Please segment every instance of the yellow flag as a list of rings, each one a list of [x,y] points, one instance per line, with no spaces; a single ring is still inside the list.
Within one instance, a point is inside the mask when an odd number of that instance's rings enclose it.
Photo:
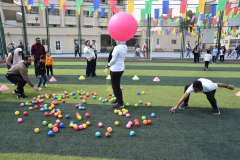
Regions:
[[[107,19],[105,19],[105,24],[107,21]]]
[[[132,14],[133,11],[134,13],[134,1],[128,1],[128,13]]]
[[[60,5],[59,9],[63,9],[62,8],[65,2],[65,0],[60,0]]]
[[[105,23],[103,23],[103,26],[105,26]]]
[[[28,5],[28,1],[25,1],[26,7],[27,5],[27,10],[30,10],[31,9],[31,5]]]
[[[182,33],[180,33],[180,36],[182,36]]]
[[[204,12],[204,8],[206,0],[199,0],[198,12]]]
[[[158,32],[158,35],[160,35],[160,29]]]
[[[232,13],[232,9],[230,9],[230,11],[228,15],[230,15],[231,17]]]
[[[176,34],[175,29],[177,28],[174,28],[173,32],[174,36]]]
[[[223,22],[225,22],[226,19],[225,12],[224,10],[223,18]]]
[[[77,12],[78,12],[78,16],[80,13],[80,7]]]
[[[160,27],[160,20],[158,20],[158,24]]]
[[[186,18],[187,7],[185,13],[182,14],[182,18]]]

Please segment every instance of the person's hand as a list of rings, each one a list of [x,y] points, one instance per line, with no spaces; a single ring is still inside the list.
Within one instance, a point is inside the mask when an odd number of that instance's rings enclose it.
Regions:
[[[40,78],[42,78],[40,74],[39,77]]]
[[[169,110],[169,112],[174,113],[176,112],[177,108],[177,106],[174,107]]]
[[[234,90],[234,86],[233,85],[229,85],[229,89],[232,90]]]
[[[39,91],[37,87],[34,86],[33,88],[37,93]]]
[[[109,68],[108,64],[106,67],[107,68]]]
[[[34,56],[32,56],[32,61],[35,61]]]

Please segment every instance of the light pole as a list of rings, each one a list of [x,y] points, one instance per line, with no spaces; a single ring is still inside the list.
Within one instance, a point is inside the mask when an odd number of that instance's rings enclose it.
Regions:
[[[36,27],[37,25],[38,17],[35,17],[36,23]]]

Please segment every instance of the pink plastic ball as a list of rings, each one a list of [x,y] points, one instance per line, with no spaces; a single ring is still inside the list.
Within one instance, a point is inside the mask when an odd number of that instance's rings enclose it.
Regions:
[[[79,128],[80,130],[83,129],[83,125],[79,125]]]
[[[133,121],[129,121],[128,124],[130,124],[132,126],[133,123],[131,122]]]
[[[56,127],[54,127],[53,130],[53,132],[58,132],[58,128]]]
[[[129,112],[128,114],[127,112],[126,117],[129,118],[130,116]]]
[[[86,96],[83,96],[83,99],[86,99]]]
[[[130,129],[128,128],[131,128],[131,126],[132,125],[128,124],[127,123],[126,128]]]
[[[114,40],[119,41],[127,41],[134,37],[137,31],[137,23],[135,18],[130,14],[126,12],[120,12],[122,13],[118,13],[111,17],[108,24],[108,31],[110,35]]]
[[[98,122],[98,126],[101,127],[104,125],[100,122],[99,124]]]
[[[21,123],[22,122],[22,118],[18,118],[18,122]]]
[[[44,102],[44,99],[41,99],[42,102]]]
[[[21,103],[20,106],[23,107],[24,105],[24,103]]]
[[[123,87],[121,87],[121,90],[123,90]]]
[[[84,96],[86,93],[87,92],[83,92]]]
[[[97,96],[97,93],[94,93],[94,96]]]

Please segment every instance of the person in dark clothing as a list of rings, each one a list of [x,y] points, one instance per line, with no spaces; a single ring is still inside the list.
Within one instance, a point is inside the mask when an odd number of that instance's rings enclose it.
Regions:
[[[236,58],[237,60],[240,55],[240,43],[236,49],[237,51],[237,58]]]
[[[22,42],[20,42],[20,46],[22,47],[22,50],[24,50],[24,44],[23,46]]]
[[[46,71],[45,62],[46,57],[45,55],[41,55],[40,58],[40,60],[37,65],[37,73],[39,76],[38,90],[42,90],[42,88],[40,88],[40,87],[42,83],[42,79],[44,79],[43,84],[43,86],[47,87],[46,83],[47,81]]]
[[[200,53],[200,48],[198,44],[197,44],[193,50],[192,52],[194,55],[194,63],[199,63],[199,61],[198,57]]]
[[[75,50],[75,58],[79,52],[79,47],[77,43],[75,43],[75,48],[74,46]]]
[[[32,44],[31,53],[34,63],[35,67],[35,77],[36,79],[38,75],[37,74],[36,66],[37,64],[40,60],[40,56],[42,55],[46,55],[44,46],[41,44],[41,42],[40,38],[36,38],[36,42],[33,46]]]

